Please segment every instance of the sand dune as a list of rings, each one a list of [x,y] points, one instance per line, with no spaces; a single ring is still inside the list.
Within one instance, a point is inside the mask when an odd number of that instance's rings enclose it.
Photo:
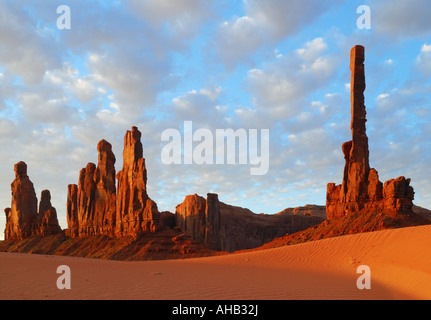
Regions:
[[[279,248],[213,257],[183,260],[128,262],[66,257],[7,253],[0,253],[0,299],[213,299],[255,299],[268,300],[291,299],[431,299],[431,225],[344,236]],[[59,276],[56,272],[58,265],[68,265],[71,270],[71,290],[59,290],[55,284]],[[355,284],[359,276],[356,272],[359,265],[368,265],[371,270],[371,290],[359,290]]]

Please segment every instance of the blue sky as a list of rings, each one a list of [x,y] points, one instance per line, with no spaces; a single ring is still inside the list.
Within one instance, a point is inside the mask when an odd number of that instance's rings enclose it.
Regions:
[[[66,203],[67,185],[78,182],[79,170],[89,162],[97,162],[97,142],[103,138],[112,143],[117,160],[116,169],[121,170],[124,133],[134,125],[141,129],[148,174],[148,193],[161,210],[173,211],[187,194],[216,192],[223,202],[248,208],[257,213],[277,213],[285,208],[309,204],[325,204],[327,182],[341,183],[344,161],[340,145],[350,139],[349,53],[353,45],[360,44],[366,47],[366,104],[368,113],[367,132],[369,137],[371,166],[377,169],[382,182],[402,175],[411,178],[416,192],[416,204],[431,208],[430,134],[431,106],[431,9],[426,0],[325,1],[311,0],[235,0],[196,0],[52,1],[0,0],[0,146],[2,157],[0,164],[0,205],[4,208],[10,206],[10,185],[14,178],[13,165],[25,160],[38,197],[43,189],[50,189],[62,228],[66,228]],[[166,129],[183,127],[184,121],[193,121],[193,128],[220,129],[270,129],[270,169],[265,176],[250,176],[250,165],[163,165],[161,161],[161,133]],[[71,8],[71,30],[57,30],[57,6],[65,4]],[[369,5],[371,12],[371,30],[358,29],[356,22],[360,16],[356,9],[361,5]],[[5,215],[0,215],[0,229],[4,228]]]

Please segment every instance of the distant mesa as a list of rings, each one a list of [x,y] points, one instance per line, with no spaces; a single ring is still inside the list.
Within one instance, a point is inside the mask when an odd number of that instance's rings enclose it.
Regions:
[[[351,122],[352,140],[347,142],[342,145],[345,160],[345,164],[343,180],[341,186],[330,182],[327,187],[326,209],[328,221],[360,212],[371,211],[379,212],[392,217],[399,215],[413,215],[413,207],[414,191],[409,179],[402,177],[390,180],[385,183],[380,182],[377,170],[370,168],[369,157],[368,138],[366,132],[366,109],[364,104],[365,78],[364,64],[365,56],[365,50],[363,46],[354,46],[351,51],[350,59],[351,79],[351,110],[352,118]]]
[[[300,208],[290,209],[286,209],[282,212],[278,214],[256,214],[248,209],[229,205],[219,201],[218,195],[209,193],[206,199],[198,194],[186,196],[183,202],[177,206],[175,215],[176,221],[176,225],[184,232],[188,234],[195,240],[214,250],[230,252],[258,247],[278,237],[297,232],[318,224],[325,220],[325,210],[324,206],[308,206]]]
[[[131,234],[137,237],[143,232],[157,232],[159,228],[160,213],[155,202],[148,197],[147,190],[147,172],[144,158],[143,157],[143,149],[141,141],[141,133],[137,127],[132,127],[132,130],[127,132],[124,138],[123,169],[115,176],[118,180],[117,195],[117,201],[116,232],[117,236],[129,235]]]

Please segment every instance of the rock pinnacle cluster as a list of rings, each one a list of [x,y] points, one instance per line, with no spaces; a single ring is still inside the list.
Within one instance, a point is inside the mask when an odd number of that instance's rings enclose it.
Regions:
[[[116,159],[109,142],[102,140],[97,144],[98,158],[98,164],[89,163],[79,172],[79,185],[73,184],[68,186],[67,209],[68,235],[72,237],[79,237],[95,235],[104,235],[118,237],[130,235],[138,239],[142,233],[147,231],[154,232],[158,230],[160,215],[155,202],[149,198],[146,188],[147,180],[147,174],[141,140],[141,133],[136,126],[131,131],[127,131],[124,138],[123,167],[116,175],[115,166]]]
[[[49,190],[42,191],[41,200],[38,207],[38,202],[33,184],[27,174],[27,164],[21,161],[14,165],[15,174],[15,178],[11,185],[12,196],[11,207],[5,209],[6,218],[5,235],[5,240],[13,239],[20,240],[34,236],[46,236],[62,232],[58,222],[56,210],[51,204],[51,195]]]

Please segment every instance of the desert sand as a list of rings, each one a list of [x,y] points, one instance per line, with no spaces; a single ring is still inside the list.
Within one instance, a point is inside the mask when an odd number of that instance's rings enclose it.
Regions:
[[[126,262],[70,257],[7,253],[0,253],[0,299],[137,299],[182,300],[194,299],[217,300],[233,299],[250,300],[319,299],[431,299],[431,225],[350,235],[272,249],[245,252],[213,257],[177,260]],[[59,265],[68,265],[71,271],[71,290],[59,290],[56,285],[59,275],[56,271]],[[368,265],[371,271],[371,289],[358,290],[356,283],[359,276],[356,269],[360,265]]]

